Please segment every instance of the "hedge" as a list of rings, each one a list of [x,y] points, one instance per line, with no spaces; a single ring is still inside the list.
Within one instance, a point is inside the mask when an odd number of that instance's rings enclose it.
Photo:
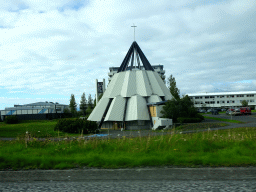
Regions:
[[[197,123],[203,121],[199,118],[185,118],[181,117],[177,119],[179,123]]]
[[[11,115],[13,116],[6,116],[4,122],[7,124],[15,124],[19,123],[19,121],[17,117],[18,116]]]
[[[72,133],[81,133],[83,129],[83,133],[86,134],[90,133],[94,133],[96,132],[98,127],[97,126],[96,122],[90,121],[85,120],[87,119],[82,119],[67,118],[63,119],[60,119],[57,123],[54,129],[56,131],[58,130],[63,132]]]

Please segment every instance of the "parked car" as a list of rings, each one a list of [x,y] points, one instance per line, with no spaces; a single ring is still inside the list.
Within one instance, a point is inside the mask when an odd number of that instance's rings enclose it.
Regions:
[[[234,112],[233,110],[231,114],[234,115],[241,115],[240,110],[240,108],[235,109]]]
[[[207,112],[212,112],[213,109],[208,109]]]
[[[221,111],[226,111],[226,109],[224,108],[222,108]]]
[[[229,115],[233,112],[231,111],[234,111],[234,109],[228,109],[226,112],[227,115]]]
[[[251,108],[249,107],[241,107],[240,110],[241,115],[247,115],[247,114],[251,115]]]
[[[202,109],[201,110],[200,108],[199,113],[206,113],[206,110]]]
[[[217,110],[219,112],[222,110],[219,108],[214,109]]]

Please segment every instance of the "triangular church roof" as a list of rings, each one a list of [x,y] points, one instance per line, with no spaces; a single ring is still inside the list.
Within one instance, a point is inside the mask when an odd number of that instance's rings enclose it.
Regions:
[[[133,68],[133,66],[137,60],[138,69],[139,68],[140,70],[141,65],[143,65],[145,69],[145,70],[149,70],[154,71],[153,67],[151,65],[142,51],[136,41],[134,41],[128,51],[120,67],[119,68],[117,73],[124,71],[126,71],[129,64],[130,62],[131,66],[129,68],[131,71]]]

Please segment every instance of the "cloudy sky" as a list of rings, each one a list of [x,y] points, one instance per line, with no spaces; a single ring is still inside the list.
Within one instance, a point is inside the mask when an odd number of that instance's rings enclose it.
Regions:
[[[74,94],[78,104],[84,91],[87,96],[90,94],[95,95],[95,79],[108,79],[109,67],[119,67],[133,41],[134,36],[132,25],[136,24],[136,41],[152,65],[163,64],[167,77],[172,74],[176,79],[177,85],[182,94],[188,93],[234,91],[251,91],[256,90],[256,7],[256,0],[234,0],[222,1],[208,0],[204,1],[184,0],[173,1],[159,0],[146,1],[136,0],[60,0],[45,1],[24,0],[0,0],[0,109],[11,107],[15,104],[24,104],[41,101],[49,101],[69,104],[70,95]]]

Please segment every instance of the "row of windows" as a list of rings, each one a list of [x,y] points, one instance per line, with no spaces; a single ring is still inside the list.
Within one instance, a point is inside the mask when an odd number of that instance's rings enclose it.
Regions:
[[[226,96],[205,96],[205,99],[211,99],[216,97],[217,98],[223,98]],[[236,96],[237,97],[246,97],[244,96],[249,97],[254,97],[254,95],[252,94],[250,95],[237,95]],[[234,95],[227,95],[226,98],[234,98],[235,96],[236,95]],[[201,99],[204,97],[200,96],[196,96],[198,97],[195,97],[195,99]]]
[[[215,104],[215,101],[206,101],[205,104]],[[236,101],[235,100],[231,100],[229,101],[225,101],[228,103],[236,103]],[[221,103],[225,103],[226,102],[224,101],[217,101],[217,104]],[[250,102],[255,102],[255,100],[247,100],[248,104]],[[203,102],[200,102],[196,101],[195,104],[203,104]],[[237,101],[237,103],[240,103],[243,101],[241,99],[240,102]]]

